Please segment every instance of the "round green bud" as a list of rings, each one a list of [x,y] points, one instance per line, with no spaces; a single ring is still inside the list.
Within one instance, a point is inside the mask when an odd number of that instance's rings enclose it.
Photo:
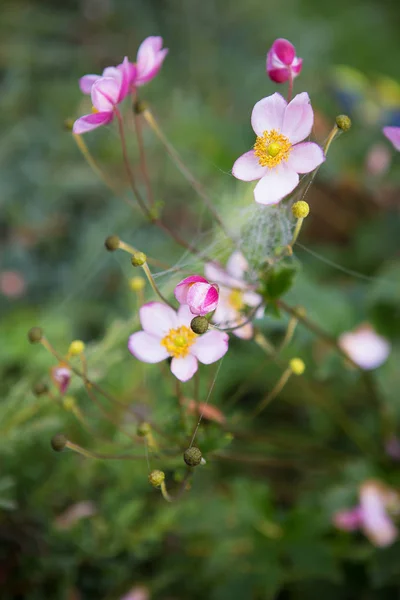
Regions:
[[[145,437],[146,436],[151,432],[151,428],[150,424],[146,422],[143,422],[138,426],[137,431],[137,435],[141,437]]]
[[[209,327],[209,323],[205,316],[197,316],[192,319],[190,326],[193,332],[199,335],[206,333]]]
[[[118,250],[120,241],[119,237],[115,235],[111,235],[106,238],[105,242],[105,246],[108,251],[113,251]]]
[[[336,124],[338,128],[345,132],[348,131],[351,127],[352,123],[350,118],[346,115],[338,115],[336,118]]]
[[[135,114],[140,114],[147,110],[148,106],[146,102],[138,99],[134,102],[133,106],[133,110]]]
[[[33,327],[29,330],[28,335],[28,339],[31,344],[40,342],[43,336],[43,330],[39,327]]]
[[[83,341],[79,340],[75,340],[71,342],[71,343],[68,350],[68,354],[71,356],[78,356],[83,353],[85,349],[85,345]]]
[[[51,440],[51,446],[54,451],[59,452],[63,451],[65,448],[68,440],[67,439],[65,435],[61,433],[54,435]]]
[[[141,277],[137,276],[130,279],[129,283],[131,290],[135,292],[139,292],[143,290],[146,284],[145,280]]]
[[[146,255],[142,252],[136,252],[132,255],[131,259],[132,265],[135,267],[143,266],[146,262],[147,258]]]
[[[195,447],[193,447],[186,449],[183,456],[184,460],[184,461],[188,466],[193,467],[197,466],[201,463],[202,459],[202,454],[199,448]]]
[[[76,407],[76,401],[74,397],[70,396],[64,396],[63,401],[63,405],[65,409],[69,411],[73,411]]]
[[[48,393],[49,389],[48,385],[46,383],[42,382],[37,382],[39,383],[34,384],[32,391],[36,396],[40,396]]]
[[[164,482],[165,478],[165,474],[163,471],[157,470],[153,470],[150,474],[148,478],[149,483],[154,487],[160,487],[163,482]]]
[[[305,369],[305,364],[303,360],[299,358],[294,358],[290,360],[289,364],[290,368],[295,375],[301,375],[304,373]]]
[[[302,219],[307,217],[309,213],[310,208],[308,203],[304,201],[300,200],[300,201],[295,202],[292,207],[292,213],[294,217],[298,219],[302,218]]]

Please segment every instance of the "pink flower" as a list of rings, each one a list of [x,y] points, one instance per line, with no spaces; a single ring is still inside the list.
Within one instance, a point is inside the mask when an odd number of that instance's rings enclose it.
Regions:
[[[388,140],[393,144],[394,148],[398,151],[400,151],[400,127],[391,126],[387,126],[383,128],[383,133]]]
[[[253,326],[251,322],[247,322],[248,317],[242,313],[246,306],[254,308],[262,304],[262,299],[260,295],[255,292],[253,287],[245,281],[245,274],[248,268],[247,261],[241,253],[237,251],[230,256],[225,269],[212,263],[205,264],[205,273],[208,279],[216,282],[219,286],[219,300],[218,305],[212,320],[221,327],[235,327],[232,333],[238,337],[245,339],[250,339],[253,335]],[[255,316],[261,316],[263,310],[261,307]]]
[[[360,528],[362,521],[362,512],[360,507],[356,506],[351,509],[347,510],[343,510],[336,512],[333,518],[333,522],[335,526],[339,529],[346,531],[354,531]]]
[[[51,376],[60,393],[63,395],[65,394],[69,386],[71,378],[71,371],[69,367],[65,364],[61,362],[56,366],[51,369]]]
[[[386,145],[380,143],[372,145],[367,154],[365,163],[366,169],[371,176],[380,176],[386,173],[389,168],[391,160],[391,154],[389,150]]]
[[[122,91],[125,87],[126,81],[123,77],[120,81],[113,77],[101,77],[94,82],[91,88],[91,96],[93,107],[93,112],[78,119],[74,124],[72,133],[80,135],[103,125],[106,125],[112,121],[114,117],[116,106],[120,102],[123,95]]]
[[[79,81],[79,85],[82,92],[87,95],[91,94],[92,87],[94,83],[103,77],[106,77],[115,79],[120,89],[118,102],[122,102],[129,92],[130,84],[134,81],[136,74],[136,66],[129,62],[128,58],[126,56],[123,62],[119,65],[115,67],[108,67],[104,69],[102,75],[90,74],[83,76]]]
[[[175,288],[174,294],[180,304],[187,304],[194,315],[199,315],[203,316],[216,309],[218,302],[219,295],[218,290],[218,286],[214,284],[210,284],[204,277],[197,275],[193,275],[182,280]]]
[[[171,371],[180,381],[184,382],[190,379],[198,369],[198,361],[204,364],[210,364],[220,359],[228,351],[228,334],[216,330],[210,331],[201,336],[197,336],[190,328],[190,323],[194,317],[188,306],[182,305],[177,312],[168,306],[158,302],[151,302],[141,307],[140,312],[140,320],[143,330],[131,335],[128,344],[129,351],[138,359],[147,363],[157,363],[172,356]]]
[[[298,95],[288,104],[280,94],[276,93],[257,102],[252,111],[251,121],[253,129],[257,136],[254,148],[237,159],[233,166],[232,172],[235,177],[244,181],[260,180],[254,190],[254,196],[257,203],[268,205],[277,203],[295,189],[299,182],[299,174],[311,172],[325,160],[324,152],[317,144],[310,142],[299,143],[307,137],[311,132],[314,117],[308,94],[304,92]]]
[[[376,333],[369,324],[363,324],[353,331],[344,333],[339,337],[338,342],[340,346],[355,363],[359,365],[362,369],[369,370],[377,368],[386,361],[391,349],[389,342],[384,338]]]
[[[302,59],[296,57],[295,47],[287,40],[279,37],[273,44],[267,55],[267,61],[266,66],[267,72],[271,80],[277,83],[282,83],[287,81],[290,77],[294,78],[300,74],[302,67]]]
[[[392,436],[387,440],[385,444],[385,448],[386,454],[392,458],[394,460],[399,461],[400,459],[400,441],[398,437],[394,436]]]
[[[147,588],[143,586],[136,586],[130,590],[127,595],[125,595],[119,600],[149,600],[150,596],[148,588]]]
[[[194,399],[189,399],[191,400],[186,401],[187,413],[193,415],[197,415],[201,414],[203,418],[222,424],[226,423],[226,418],[222,411],[213,405],[209,403],[202,402],[196,403]]]
[[[141,44],[138,50],[136,66],[137,70],[134,83],[137,86],[141,86],[147,83],[155,77],[158,73],[168,52],[168,49],[162,48],[163,42],[163,38],[156,36],[149,36]]]
[[[362,528],[365,534],[375,546],[382,547],[391,545],[397,537],[398,532],[386,510],[398,508],[399,502],[397,494],[374,480],[370,480],[363,483],[360,489],[360,506],[362,513]]]

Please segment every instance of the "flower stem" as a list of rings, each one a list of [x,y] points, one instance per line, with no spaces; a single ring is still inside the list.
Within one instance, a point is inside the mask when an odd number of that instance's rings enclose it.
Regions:
[[[156,284],[149,267],[146,261],[142,266],[142,268],[155,294],[166,304],[170,307],[175,310],[175,308],[163,295]]]
[[[121,455],[113,455],[103,454],[88,450],[82,447],[67,440],[66,447],[73,451],[86,457],[91,458],[103,460],[142,460],[143,458],[142,456],[128,455],[125,454]]]
[[[135,129],[139,152],[139,156],[140,164],[147,191],[147,195],[148,201],[150,206],[154,206],[154,197],[150,179],[147,167],[146,156],[143,139],[141,119],[140,115],[137,114],[135,110],[133,110],[133,117]],[[133,105],[135,102],[135,94],[133,94]]]
[[[288,381],[292,374],[292,370],[289,366],[283,373],[277,383],[268,395],[258,404],[256,408],[253,412],[251,416],[254,417],[258,416],[267,406],[271,402],[277,397],[284,387]]]

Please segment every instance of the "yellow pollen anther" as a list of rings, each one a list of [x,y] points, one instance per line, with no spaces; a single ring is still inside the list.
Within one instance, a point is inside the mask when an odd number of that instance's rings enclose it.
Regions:
[[[238,311],[240,311],[244,306],[243,296],[243,292],[242,291],[238,289],[233,289],[230,294],[228,301],[232,308]]]
[[[177,329],[171,329],[165,337],[160,342],[162,346],[164,346],[170,355],[175,358],[184,358],[189,354],[189,349],[192,345],[197,337],[197,335],[189,328],[185,326],[181,326]]]
[[[288,138],[275,130],[269,130],[263,132],[262,136],[257,136],[254,146],[254,153],[258,158],[260,166],[272,168],[287,160],[289,156],[292,146]]]

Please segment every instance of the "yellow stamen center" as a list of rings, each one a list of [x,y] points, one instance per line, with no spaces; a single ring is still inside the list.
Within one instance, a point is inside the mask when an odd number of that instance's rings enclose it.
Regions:
[[[231,291],[228,301],[231,306],[231,307],[238,311],[240,311],[244,306],[243,296],[243,292],[239,289],[235,289]]]
[[[175,358],[184,358],[189,354],[189,349],[192,345],[197,337],[197,335],[189,328],[185,326],[181,326],[177,329],[171,329],[165,337],[160,342],[162,346],[164,346],[170,355]]]
[[[257,136],[254,146],[254,151],[259,160],[259,164],[264,167],[273,168],[282,162],[288,159],[292,146],[288,138],[274,130],[263,131],[262,136]]]
[[[94,114],[98,113],[100,111],[93,106],[92,107],[92,111],[90,111]]]

